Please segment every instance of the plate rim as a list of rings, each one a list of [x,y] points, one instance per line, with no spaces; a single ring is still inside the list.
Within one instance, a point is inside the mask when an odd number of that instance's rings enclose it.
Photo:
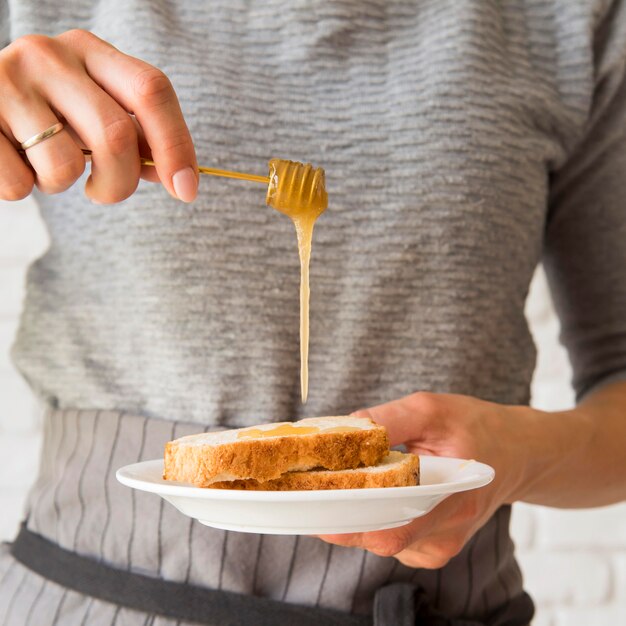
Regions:
[[[210,500],[230,500],[255,502],[291,502],[319,500],[355,500],[377,498],[401,498],[440,495],[458,493],[482,487],[492,482],[495,477],[495,469],[488,464],[474,460],[430,455],[418,455],[421,463],[437,462],[442,459],[450,463],[457,462],[478,469],[479,473],[470,475],[458,481],[424,485],[397,487],[385,487],[354,489],[309,490],[291,491],[256,491],[204,488],[184,483],[164,484],[127,476],[130,469],[139,466],[163,465],[163,459],[153,459],[125,465],[116,471],[116,479],[123,485],[146,492],[169,496],[188,497]]]

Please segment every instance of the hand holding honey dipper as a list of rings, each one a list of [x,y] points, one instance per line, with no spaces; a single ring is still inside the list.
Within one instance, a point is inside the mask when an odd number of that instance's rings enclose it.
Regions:
[[[140,178],[161,183],[172,196],[185,202],[194,201],[198,188],[198,173],[268,184],[266,203],[289,216],[296,227],[301,267],[300,309],[301,393],[303,403],[308,395],[308,371],[309,265],[313,225],[328,203],[323,169],[306,164],[278,159],[270,160],[268,176],[198,166],[193,143],[172,84],[164,73],[145,62],[125,54],[91,33],[80,30],[72,30],[52,38],[39,35],[22,37],[0,52],[0,75],[5,92],[16,97],[5,99],[9,106],[3,116],[0,137],[0,160],[4,165],[0,181],[0,199],[15,200],[27,196],[35,185],[44,193],[58,193],[70,187],[84,172],[86,155],[91,161],[91,172],[84,191],[92,201],[102,204],[122,201],[134,192]]]

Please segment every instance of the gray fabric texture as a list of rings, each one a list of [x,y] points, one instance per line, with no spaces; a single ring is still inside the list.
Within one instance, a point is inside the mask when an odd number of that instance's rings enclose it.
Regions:
[[[298,398],[298,267],[292,223],[264,206],[262,188],[250,183],[204,178],[199,199],[190,207],[169,198],[159,186],[144,184],[132,198],[115,206],[91,206],[78,185],[62,196],[38,198],[53,242],[47,254],[30,268],[22,326],[13,353],[15,363],[40,396],[55,407],[116,408],[205,424],[245,425],[255,421],[344,412],[423,389],[464,393],[503,402],[526,402],[535,353],[522,309],[533,269],[544,251],[574,363],[578,391],[625,366],[622,307],[624,299],[622,220],[623,100],[618,89],[623,80],[626,19],[622,2],[492,2],[464,0],[460,2],[210,2],[20,2],[12,6],[12,35],[87,27],[119,47],[162,68],[174,80],[202,163],[261,173],[273,154],[325,165],[332,204],[316,229],[312,263],[311,400],[303,408]],[[553,213],[544,241],[548,202]]]
[[[97,474],[116,466],[106,453],[115,436],[116,411],[193,424],[197,430],[344,412],[381,403],[417,390],[460,392],[504,403],[526,404],[536,354],[522,309],[536,263],[544,259],[574,367],[574,381],[580,395],[626,371],[624,63],[626,58],[626,15],[623,2],[606,0],[423,0],[419,2],[302,1],[11,1],[11,39],[33,31],[54,34],[73,27],[87,28],[131,54],[161,67],[173,79],[203,164],[262,173],[270,156],[305,160],[326,167],[330,206],[315,230],[312,264],[310,395],[306,406],[299,405],[298,275],[295,235],[289,221],[264,206],[264,190],[255,184],[203,178],[198,200],[188,207],[169,198],[160,186],[142,184],[133,198],[114,206],[92,206],[78,185],[60,196],[38,198],[52,241],[47,253],[29,268],[24,311],[13,360],[35,391],[50,407],[111,409],[106,435],[97,437],[92,471],[84,474],[82,497],[89,503],[99,491]],[[365,592],[397,576],[416,576],[447,615],[480,619],[522,590],[508,537],[508,508],[485,527],[460,557],[438,572],[405,571],[393,561],[350,550],[331,550],[303,539],[200,532],[204,562],[220,563],[219,571],[208,566],[205,584],[250,592],[250,564],[260,551],[257,593],[341,609],[370,612]],[[157,571],[152,560],[142,567],[173,579],[181,575],[182,559],[178,540],[160,544]],[[98,555],[112,549],[129,523],[127,512],[111,517]],[[64,471],[49,440],[40,480],[55,482]],[[41,534],[62,540],[69,529],[50,520],[56,507],[44,509]],[[139,541],[147,543],[138,561],[121,553],[115,558],[137,563],[157,557],[143,532]],[[489,538],[500,532],[507,550],[494,553]],[[138,434],[129,421],[128,446],[139,446]],[[174,511],[162,513],[174,529],[181,522]],[[80,523],[87,534],[103,520]],[[92,429],[88,419],[73,428]],[[64,506],[79,506],[69,495]]]
[[[9,7],[6,2],[0,2],[0,47],[4,48],[10,40],[10,18]]]

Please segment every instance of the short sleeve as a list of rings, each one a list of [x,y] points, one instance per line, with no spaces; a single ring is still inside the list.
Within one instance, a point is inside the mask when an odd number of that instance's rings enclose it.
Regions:
[[[543,262],[557,312],[561,322],[561,340],[568,352],[573,370],[573,385],[578,399],[601,385],[626,378],[626,31],[626,11],[623,3],[617,3],[610,23],[606,25],[606,36],[612,41],[601,42],[602,58],[596,67],[596,87],[591,114],[584,137],[565,164],[551,176],[549,207],[544,243]]]

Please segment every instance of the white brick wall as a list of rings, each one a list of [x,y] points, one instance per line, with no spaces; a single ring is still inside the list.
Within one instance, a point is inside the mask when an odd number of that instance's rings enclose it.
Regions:
[[[518,548],[519,559],[526,578],[526,587],[537,602],[538,610],[535,626],[609,626],[626,625],[626,503],[608,507],[584,510],[562,510],[522,504],[515,505],[512,532]],[[532,388],[533,405],[544,410],[557,410],[571,407],[574,402],[573,392],[568,382],[571,372],[564,349],[558,343],[559,324],[552,307],[543,273],[537,273],[531,289],[526,310],[538,349],[538,361]]]
[[[23,380],[12,367],[9,358],[9,350],[17,327],[23,292],[24,273],[28,262],[42,253],[47,245],[47,235],[33,202],[27,201],[13,204],[0,202],[0,458],[10,459],[12,463],[4,463],[0,478],[0,540],[6,540],[14,536],[18,523],[21,518],[26,492],[37,472],[37,461],[41,438],[41,424],[39,407]]]
[[[513,519],[513,532],[528,589],[538,603],[538,613],[533,626],[607,626],[626,624],[626,504],[593,510],[565,511],[527,505],[515,505]],[[22,380],[9,365],[8,352],[17,323],[23,291],[23,276],[27,263],[45,250],[47,240],[45,230],[31,201],[16,204],[0,203],[0,458],[13,460],[0,474],[0,540],[11,539],[21,517],[25,493],[36,472],[40,435],[39,409]],[[539,350],[539,361],[533,385],[533,404],[539,408],[554,410],[572,406],[573,395],[568,383],[570,372],[564,352],[557,342],[558,324],[552,309],[543,276],[540,272],[534,281],[528,303],[527,312]]]

